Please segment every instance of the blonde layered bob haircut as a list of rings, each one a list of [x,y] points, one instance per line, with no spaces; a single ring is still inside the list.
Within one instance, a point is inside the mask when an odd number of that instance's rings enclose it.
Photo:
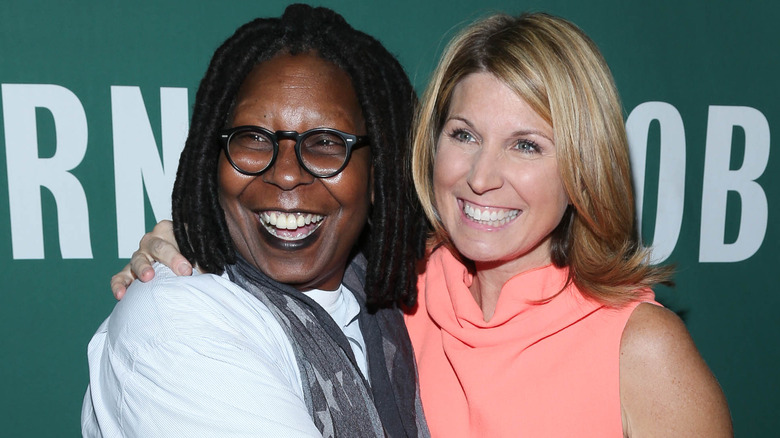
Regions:
[[[476,22],[459,33],[447,46],[428,86],[417,115],[413,146],[412,169],[415,186],[425,212],[434,230],[428,246],[452,245],[437,213],[432,185],[436,143],[447,116],[454,88],[470,73],[490,72],[510,88],[552,126],[560,176],[571,204],[552,235],[551,258],[556,267],[569,267],[569,279],[583,292],[607,305],[618,306],[634,299],[640,288],[668,282],[671,268],[652,266],[649,262],[649,250],[641,245],[636,227],[627,138],[620,101],[610,70],[595,44],[575,25],[561,18],[542,13],[530,13],[515,17],[499,14]]]

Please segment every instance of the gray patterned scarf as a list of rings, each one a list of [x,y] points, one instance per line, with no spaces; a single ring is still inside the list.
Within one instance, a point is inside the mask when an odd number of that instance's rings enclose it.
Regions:
[[[412,348],[400,311],[396,309],[382,309],[373,314],[366,311],[364,286],[366,260],[361,254],[352,260],[345,273],[343,282],[360,303],[359,324],[366,344],[371,386],[360,372],[349,342],[339,326],[321,306],[289,285],[281,284],[269,278],[239,256],[236,264],[227,266],[226,270],[231,280],[251,293],[267,306],[284,329],[293,347],[302,380],[305,400],[311,416],[323,437],[429,437],[422,413],[416,379],[416,372]]]

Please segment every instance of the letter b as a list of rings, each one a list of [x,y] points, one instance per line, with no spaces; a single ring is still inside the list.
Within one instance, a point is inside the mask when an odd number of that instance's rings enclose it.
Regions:
[[[755,180],[761,176],[768,163],[770,147],[770,132],[768,123],[764,115],[756,109],[745,107],[710,106],[708,121],[703,186],[700,249],[700,262],[735,262],[745,260],[754,254],[762,244],[766,232],[768,217],[768,207],[766,194]],[[727,196],[729,191],[735,192],[740,196],[741,206],[739,231],[736,241],[732,243],[725,243]],[[745,142],[744,149],[744,159],[741,168],[734,170],[729,170],[732,142],[732,133],[735,126],[741,127],[744,131]]]

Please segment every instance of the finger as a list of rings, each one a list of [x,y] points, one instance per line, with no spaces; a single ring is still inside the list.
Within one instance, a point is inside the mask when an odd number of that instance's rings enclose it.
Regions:
[[[140,251],[146,254],[147,258],[157,261],[168,266],[178,275],[192,275],[192,264],[180,253],[173,231],[173,222],[165,220],[158,223],[151,232],[146,234],[141,240],[139,252]]]
[[[153,260],[145,253],[139,249],[133,253],[130,262],[128,266],[130,270],[130,279],[137,278],[144,282],[150,281],[154,276],[154,270],[152,266]]]
[[[146,241],[142,241],[141,247],[141,251],[145,251],[148,257],[161,263],[169,267],[178,275],[191,275],[192,271],[192,267],[188,260],[179,252],[178,246],[162,238],[150,237]]]
[[[128,263],[123,269],[123,270],[111,277],[111,289],[114,296],[117,300],[121,300],[124,296],[126,292],[127,288],[134,278],[130,269],[130,265]]]

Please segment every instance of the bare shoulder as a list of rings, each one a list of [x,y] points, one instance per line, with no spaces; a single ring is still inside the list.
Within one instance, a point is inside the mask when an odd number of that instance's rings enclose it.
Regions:
[[[624,429],[627,436],[684,436],[729,437],[733,435],[729,410],[721,388],[699,353],[683,322],[672,312],[662,307],[643,302],[634,310],[623,331],[620,347],[620,392]]]
[[[684,324],[676,314],[666,308],[648,303],[641,303],[632,313],[624,329],[621,341],[621,362],[625,359],[661,360],[666,361],[663,357],[658,357],[660,352],[664,357],[674,353],[680,349],[685,349],[684,353],[698,353]]]

